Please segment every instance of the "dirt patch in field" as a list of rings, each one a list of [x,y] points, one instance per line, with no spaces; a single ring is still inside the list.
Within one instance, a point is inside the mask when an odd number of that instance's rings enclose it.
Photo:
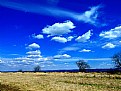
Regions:
[[[19,87],[14,86],[6,84],[1,84],[0,82],[0,91],[21,91]]]

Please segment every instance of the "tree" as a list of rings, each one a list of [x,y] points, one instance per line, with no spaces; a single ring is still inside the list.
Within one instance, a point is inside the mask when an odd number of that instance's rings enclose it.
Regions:
[[[18,72],[23,72],[22,69],[19,69]]]
[[[39,72],[41,68],[38,64],[37,66],[34,67],[34,72]]]
[[[80,60],[76,62],[77,66],[79,67],[79,71],[84,72],[85,72],[86,67],[87,68],[90,68],[90,65],[86,62],[84,60]]]
[[[114,54],[112,58],[113,63],[114,61],[115,67],[116,68],[121,68],[121,52],[117,52],[119,53]]]

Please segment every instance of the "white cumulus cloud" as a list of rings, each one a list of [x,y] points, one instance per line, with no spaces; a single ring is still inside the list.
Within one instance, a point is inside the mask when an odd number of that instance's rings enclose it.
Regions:
[[[35,43],[33,43],[27,46],[29,47],[26,48],[31,49],[36,49],[40,48],[39,44]]]
[[[107,43],[106,45],[102,46],[102,48],[115,48],[117,46],[111,43]]]
[[[75,37],[71,36],[70,36],[66,39],[69,41],[70,41]]]
[[[63,37],[54,37],[50,40],[53,40],[57,42],[64,43],[68,42],[67,41],[67,39]]]
[[[49,34],[47,35],[53,36],[58,35],[67,34],[73,31],[70,29],[74,29],[75,28],[74,24],[70,21],[66,21],[63,23],[56,23],[51,26],[48,26],[43,29],[42,30],[44,34]]]
[[[39,35],[32,35],[33,38],[40,39],[44,39],[44,36],[41,34],[37,34]]]
[[[90,38],[92,34],[90,29],[89,31],[84,34],[83,35],[78,37],[78,38],[75,39],[75,41],[80,42],[85,42],[90,39]]]
[[[80,50],[82,51],[78,51],[81,52],[91,52],[91,50],[85,49]]]
[[[117,26],[119,27],[115,27],[115,28],[108,31],[102,31],[99,36],[105,38],[112,39],[121,37],[121,26]]]
[[[25,54],[32,55],[40,55],[41,54],[40,50],[35,50],[37,51],[30,51]]]
[[[55,59],[59,59],[70,58],[71,56],[67,54],[62,54],[64,55],[55,55],[54,57]]]
[[[39,55],[28,55],[27,58],[41,58],[43,56]]]

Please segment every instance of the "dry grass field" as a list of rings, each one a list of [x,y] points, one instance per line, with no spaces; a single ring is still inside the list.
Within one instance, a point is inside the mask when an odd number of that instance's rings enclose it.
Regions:
[[[0,73],[0,91],[121,91],[121,74],[113,74],[113,75],[105,73],[21,73],[17,72],[19,73]]]

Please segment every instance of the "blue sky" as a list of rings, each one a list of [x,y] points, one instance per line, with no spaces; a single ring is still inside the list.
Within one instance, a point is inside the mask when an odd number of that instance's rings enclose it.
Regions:
[[[17,70],[21,69],[24,70],[32,70],[36,65],[40,65],[42,70],[65,69],[76,69],[78,68],[75,63],[77,60],[82,59],[90,64],[91,68],[112,68],[113,66],[111,59],[113,55],[121,50],[121,11],[120,5],[121,1],[107,0],[25,0],[0,0],[0,71]]]

